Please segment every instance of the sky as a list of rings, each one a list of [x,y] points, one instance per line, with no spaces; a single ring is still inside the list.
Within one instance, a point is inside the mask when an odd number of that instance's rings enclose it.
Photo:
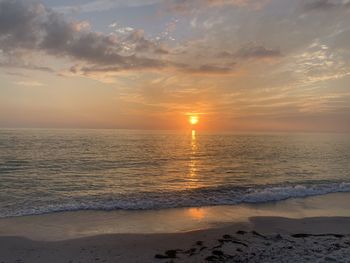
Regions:
[[[219,131],[284,131],[349,132],[350,126],[350,0],[133,0],[0,0],[0,127],[93,128],[158,129],[189,129],[188,117],[195,114],[199,119],[196,129]]]

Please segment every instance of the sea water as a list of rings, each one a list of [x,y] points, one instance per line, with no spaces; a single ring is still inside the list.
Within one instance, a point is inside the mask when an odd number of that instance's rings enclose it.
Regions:
[[[164,209],[176,207],[196,207],[218,205],[232,205],[246,203],[259,203],[338,192],[350,192],[350,134],[219,134],[200,132],[180,132],[113,130],[33,129],[0,129],[0,217],[8,217],[64,211],[89,210],[145,210]]]

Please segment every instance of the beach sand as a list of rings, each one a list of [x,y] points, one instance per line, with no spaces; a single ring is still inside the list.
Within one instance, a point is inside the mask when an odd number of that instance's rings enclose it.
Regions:
[[[76,262],[185,262],[350,262],[350,219],[348,206],[349,194],[333,194],[325,196],[298,199],[256,206],[218,207],[210,207],[187,214],[190,208],[148,212],[112,213],[87,211],[2,219],[0,221],[0,262],[72,262]],[[132,231],[124,226],[139,224],[144,221],[143,227]],[[181,229],[180,225],[185,222],[190,222]],[[187,230],[198,226],[198,230]],[[215,217],[213,213],[222,213]],[[280,217],[275,214],[288,217]],[[171,229],[175,231],[167,233]]]
[[[0,237],[0,262],[98,262],[349,262],[350,256],[350,218],[318,218],[290,219],[274,217],[257,217],[251,219],[249,223],[235,224],[228,227],[195,231],[184,233],[162,234],[116,234],[96,236],[71,240],[59,241],[34,241],[29,239],[17,237]]]

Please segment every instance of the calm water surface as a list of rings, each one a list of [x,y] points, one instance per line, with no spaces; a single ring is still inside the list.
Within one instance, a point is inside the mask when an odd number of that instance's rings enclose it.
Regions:
[[[0,217],[14,216],[72,210],[156,209],[173,207],[219,205],[276,201],[292,197],[302,197],[337,192],[350,192],[350,134],[283,134],[257,135],[201,134],[161,132],[142,132],[114,130],[84,130],[2,129],[0,133]]]

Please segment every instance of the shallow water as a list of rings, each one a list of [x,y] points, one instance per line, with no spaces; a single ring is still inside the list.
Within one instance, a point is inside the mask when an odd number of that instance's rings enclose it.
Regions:
[[[280,200],[292,197],[302,197],[337,192],[350,192],[350,136],[346,134],[256,134],[195,134],[188,133],[115,130],[83,130],[1,129],[0,134],[0,217],[16,216],[61,211],[80,210],[153,209],[190,206],[200,206],[263,202]]]
[[[335,227],[340,217],[346,220],[350,217],[350,193],[335,193],[326,195],[303,198],[294,198],[282,201],[256,204],[244,204],[228,206],[219,206],[165,209],[155,210],[134,210],[90,211],[62,212],[40,215],[6,218],[0,219],[0,236],[16,236],[25,237],[34,240],[44,240],[48,241],[74,239],[91,236],[111,234],[133,234],[178,233],[224,227],[239,224],[250,225],[256,217],[267,219],[271,217],[280,217],[296,219],[315,217],[327,217]],[[269,223],[269,228],[274,227]],[[340,232],[344,234],[345,229]]]

